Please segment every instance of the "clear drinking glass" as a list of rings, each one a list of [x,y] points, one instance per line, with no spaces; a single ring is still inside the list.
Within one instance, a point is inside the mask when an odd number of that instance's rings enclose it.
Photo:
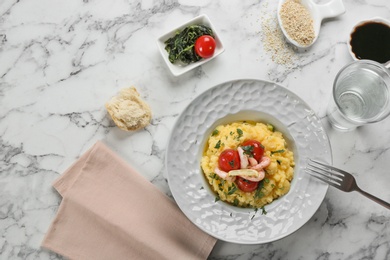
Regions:
[[[386,67],[379,63],[368,60],[358,60],[347,65],[340,70],[335,79],[333,86],[333,95],[329,103],[327,110],[327,117],[334,129],[344,131],[349,131],[354,129],[359,126],[380,121],[387,117],[390,113],[390,72]]]

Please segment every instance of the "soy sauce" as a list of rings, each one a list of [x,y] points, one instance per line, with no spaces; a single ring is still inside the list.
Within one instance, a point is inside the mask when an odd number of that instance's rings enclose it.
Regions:
[[[380,63],[385,63],[390,60],[390,27],[384,23],[376,22],[367,22],[355,28],[355,31],[351,35],[350,44],[352,48],[352,51],[355,55],[357,59],[367,59],[376,61]]]

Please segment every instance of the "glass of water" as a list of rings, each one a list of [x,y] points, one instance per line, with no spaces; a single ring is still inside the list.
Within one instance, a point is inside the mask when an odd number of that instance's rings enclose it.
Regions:
[[[349,131],[354,129],[359,126],[380,121],[387,117],[390,113],[390,72],[386,67],[379,63],[368,60],[358,60],[347,65],[340,70],[335,79],[333,87],[333,95],[327,109],[327,116],[333,128],[343,131]]]

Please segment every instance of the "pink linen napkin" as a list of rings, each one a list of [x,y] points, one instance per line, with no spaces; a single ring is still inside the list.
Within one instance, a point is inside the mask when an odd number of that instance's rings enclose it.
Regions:
[[[171,199],[167,197],[101,142],[97,142],[94,146],[79,158],[53,185],[63,198],[57,214],[42,243],[43,247],[71,259],[206,259],[215,244],[216,239],[203,232],[190,222]]]

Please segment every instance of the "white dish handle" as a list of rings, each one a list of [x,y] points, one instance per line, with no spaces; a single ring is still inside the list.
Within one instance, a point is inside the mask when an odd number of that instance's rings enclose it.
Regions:
[[[317,5],[319,15],[322,21],[322,19],[332,18],[340,15],[344,13],[345,13],[346,10],[342,0],[334,0],[322,5]]]

